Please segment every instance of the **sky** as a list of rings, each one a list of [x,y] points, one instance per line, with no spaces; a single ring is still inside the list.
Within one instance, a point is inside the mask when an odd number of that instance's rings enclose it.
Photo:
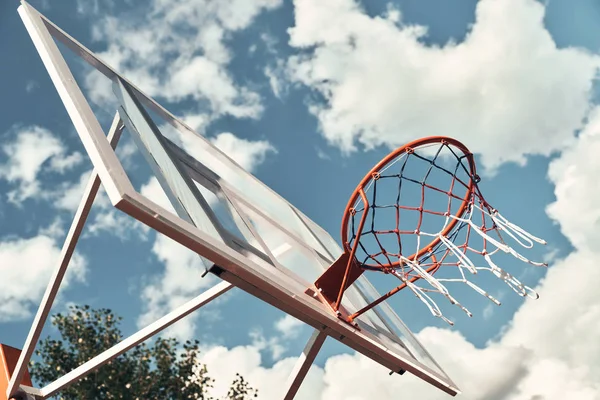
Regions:
[[[600,172],[600,113],[597,78],[600,61],[600,4],[592,0],[576,1],[492,0],[447,2],[440,0],[386,2],[249,0],[229,2],[153,0],[149,3],[132,0],[31,1],[32,5],[326,229],[338,241],[342,212],[350,194],[367,170],[393,148],[425,135],[448,135],[463,141],[477,156],[485,197],[506,216],[549,243],[531,254],[550,263],[547,270],[514,263],[506,267],[540,294],[540,300],[525,300],[497,282],[491,293],[502,300],[501,308],[462,292],[474,316],[469,318],[455,310],[447,310],[456,323],[453,328],[433,316],[423,305],[397,306],[396,311],[456,383],[465,399],[600,399],[600,345],[593,339],[600,334],[600,274],[595,266],[600,215],[596,177]],[[22,348],[92,165],[16,11],[18,1],[0,5],[0,233],[0,342]],[[52,313],[66,311],[71,303],[109,308],[124,317],[123,330],[127,336],[216,282],[198,277],[203,268],[197,256],[112,208],[105,195],[99,195]],[[237,371],[247,378],[263,399],[275,399],[312,329],[245,293],[234,290],[168,330],[169,336],[200,339],[209,373],[217,379],[214,394],[221,395]],[[388,399],[397,398],[444,399],[447,395],[413,376],[389,376],[384,368],[328,338],[297,398],[302,399]],[[66,51],[62,52],[106,130],[114,111],[107,82]],[[155,194],[158,186],[131,141],[123,140],[117,152],[137,190]],[[57,333],[47,325],[42,337]]]

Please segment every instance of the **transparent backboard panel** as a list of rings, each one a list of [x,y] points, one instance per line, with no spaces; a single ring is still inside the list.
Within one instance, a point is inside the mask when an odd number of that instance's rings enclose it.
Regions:
[[[318,241],[321,246],[319,247],[325,249],[327,253],[324,253],[330,257],[332,262],[344,252],[336,240],[324,229],[317,224],[298,210],[294,208],[294,210],[301,218],[308,228]]]
[[[316,223],[241,167],[208,140],[194,132],[185,124],[117,75],[86,49],[73,42],[67,46],[115,83],[113,89],[125,124],[180,218],[197,228],[209,238],[202,240],[219,249],[230,264],[223,267],[236,271],[233,267],[248,270],[245,290],[265,299],[274,293],[282,297],[276,301],[265,300],[316,327],[324,323],[330,335],[350,345],[384,365],[413,367],[412,372],[450,393],[456,394],[455,386],[393,310],[384,302],[358,317],[360,331],[339,320],[330,308],[309,293],[316,290],[313,283],[343,251],[337,240]],[[351,313],[358,311],[380,295],[366,278],[362,276],[346,291],[342,306]],[[63,35],[58,39],[69,42],[69,37],[58,28],[52,28],[52,35]],[[168,219],[158,212],[153,217]],[[95,163],[96,167],[112,168]]]
[[[311,250],[303,246],[296,240],[255,211],[244,205],[238,204],[239,208],[248,216],[249,220],[257,233],[267,246],[271,254],[280,266],[289,270],[302,279],[307,287],[319,277],[323,271],[323,268],[314,254],[311,254]]]
[[[317,260],[317,255],[312,251],[318,251],[324,258],[341,255],[342,250],[333,237],[315,223],[238,166],[233,163],[229,163],[229,171],[225,167],[228,163],[219,161],[213,154],[200,146],[195,146],[196,153],[201,159],[194,157],[198,163],[210,170],[210,174],[200,168],[194,171],[203,177],[204,185],[213,186],[214,192],[192,179],[195,188],[214,214],[222,228],[245,243],[262,252],[263,259],[271,258],[274,267],[286,269],[286,273],[296,279],[306,290],[327,268]],[[361,328],[373,336],[390,351],[408,357],[414,358],[433,371],[447,377],[406,326],[386,304],[381,304],[360,316],[357,320]],[[379,296],[363,275],[356,283],[347,290],[342,305],[351,313],[358,311]],[[234,197],[230,199],[221,187],[225,182],[214,179],[229,176],[227,189]],[[176,172],[181,175],[181,169],[165,168],[162,173],[169,174]],[[200,206],[192,210],[185,210],[190,214],[206,212]],[[156,126],[147,130],[145,134],[151,134],[160,129]],[[210,218],[204,216],[198,219],[203,222]],[[235,247],[239,251],[243,251],[244,247]],[[187,180],[179,178],[177,182],[184,182]],[[147,148],[152,156],[153,149]],[[266,246],[266,252],[259,240]],[[154,157],[156,162],[162,158]],[[143,146],[145,141],[139,141]]]
[[[218,195],[197,182],[193,181],[194,184],[206,201],[208,205],[221,225],[230,233],[234,235],[238,239],[251,246],[257,249],[261,249],[262,246],[246,225],[237,211],[229,201],[225,198],[219,197]]]
[[[290,204],[224,154],[199,134],[178,130],[153,111],[145,107],[146,112],[150,115],[163,135],[200,164],[212,172],[219,181],[219,185],[225,187],[253,205],[259,204],[262,210],[267,216],[283,225],[302,241],[322,254],[327,254],[326,250],[310,231],[304,221],[293,209]]]

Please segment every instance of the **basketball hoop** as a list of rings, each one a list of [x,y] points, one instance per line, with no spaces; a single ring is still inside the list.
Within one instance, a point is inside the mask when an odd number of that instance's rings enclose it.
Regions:
[[[433,314],[452,325],[451,321],[444,316],[431,294],[439,294],[471,316],[470,312],[455,299],[446,287],[447,283],[462,283],[499,305],[499,301],[469,279],[472,275],[487,271],[500,279],[520,296],[539,297],[535,291],[501,268],[494,261],[495,254],[505,253],[533,266],[547,266],[547,264],[529,260],[510,245],[531,249],[535,243],[547,243],[507,220],[485,200],[478,186],[479,180],[473,155],[460,141],[447,137],[436,136],[417,140],[395,150],[376,165],[363,179],[352,194],[344,213],[341,232],[345,254],[314,283],[322,296],[339,315],[349,322],[404,288],[410,289],[416,297],[424,303]],[[344,292],[365,270],[378,271],[393,276],[401,282],[398,286],[350,316],[341,306]]]

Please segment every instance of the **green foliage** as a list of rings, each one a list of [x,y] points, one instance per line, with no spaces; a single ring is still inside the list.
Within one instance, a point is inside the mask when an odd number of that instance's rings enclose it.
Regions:
[[[207,367],[199,362],[199,341],[184,343],[182,348],[176,339],[158,338],[150,345],[143,343],[114,359],[61,392],[59,396],[63,400],[94,399],[189,399],[214,400],[208,393],[214,381],[208,374]],[[116,316],[109,309],[92,309],[88,306],[72,306],[69,315],[57,314],[52,318],[52,323],[59,331],[61,339],[56,340],[49,337],[40,342],[35,353],[41,360],[30,362],[30,374],[39,384],[46,385],[122,340],[122,334],[118,327],[122,319]],[[225,400],[247,400],[257,397],[257,392],[237,373]]]
[[[249,384],[240,374],[236,373],[236,377],[229,390],[227,395],[227,399],[234,400],[244,400],[248,399],[252,397],[256,398],[258,397],[258,393],[256,389],[251,388]]]

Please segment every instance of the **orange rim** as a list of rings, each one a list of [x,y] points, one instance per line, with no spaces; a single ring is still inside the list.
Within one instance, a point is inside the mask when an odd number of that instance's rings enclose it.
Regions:
[[[453,138],[441,136],[432,136],[413,141],[393,151],[384,158],[369,171],[354,190],[344,211],[341,229],[341,236],[343,245],[346,252],[352,253],[352,249],[348,240],[348,225],[353,207],[361,193],[373,178],[373,176],[395,159],[401,155],[422,146],[435,143],[449,144],[461,150],[466,157],[469,164],[470,176],[466,194],[456,214],[457,216],[461,216],[465,211],[469,203],[476,185],[472,178],[476,175],[476,167],[473,159],[473,155],[464,144]],[[437,245],[440,240],[438,236],[428,244],[407,258],[412,259],[418,259]],[[401,260],[390,264],[361,264],[373,269],[381,269],[397,267],[401,265]],[[443,236],[447,236],[459,221],[453,218],[441,233]],[[369,212],[367,203],[365,206],[365,215]],[[360,237],[360,234],[356,239],[355,247]]]

